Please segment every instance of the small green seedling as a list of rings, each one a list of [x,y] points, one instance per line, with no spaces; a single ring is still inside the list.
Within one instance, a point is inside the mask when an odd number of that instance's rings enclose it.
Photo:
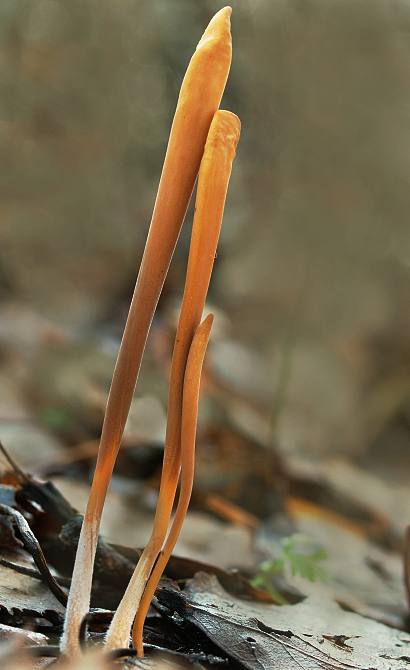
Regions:
[[[299,576],[312,582],[320,581],[325,583],[329,578],[323,563],[329,556],[324,548],[314,543],[312,539],[300,533],[297,533],[283,539],[281,543],[281,552],[276,558],[262,562],[258,571],[252,581],[253,586],[264,589],[275,599],[278,604],[286,604],[286,599],[279,592],[276,584],[278,577],[289,574],[293,577]]]

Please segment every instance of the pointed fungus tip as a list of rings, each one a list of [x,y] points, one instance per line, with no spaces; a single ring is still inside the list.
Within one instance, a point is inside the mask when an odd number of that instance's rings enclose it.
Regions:
[[[230,19],[232,12],[232,6],[226,6],[216,12],[207,27],[218,25],[225,28],[230,29]]]
[[[218,109],[213,118],[207,140],[207,144],[213,145],[215,147],[224,146],[233,157],[235,154],[240,135],[241,127],[241,123],[239,117],[232,112]]]
[[[197,46],[197,49],[201,47],[210,40],[222,41],[231,39],[230,24],[230,17],[232,13],[232,9],[230,6],[226,6],[217,12],[212,18],[204,32]]]
[[[203,320],[201,326],[207,330],[211,328],[213,324],[214,319],[214,315],[213,313],[209,313]]]
[[[241,122],[239,117],[234,113],[230,111],[223,109],[218,109],[215,114],[214,119],[214,123],[223,124],[226,126],[230,126],[233,128],[237,129],[239,135],[241,127]]]
[[[222,14],[226,16],[228,18],[228,20],[232,13],[232,7],[230,6],[226,6],[220,10],[219,11],[217,14]]]

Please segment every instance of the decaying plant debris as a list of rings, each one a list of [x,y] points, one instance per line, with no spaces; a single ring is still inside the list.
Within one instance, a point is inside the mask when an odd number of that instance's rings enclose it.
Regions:
[[[290,605],[279,606],[263,591],[253,588],[243,576],[175,556],[169,562],[154,601],[155,610],[148,617],[144,630],[144,649],[155,668],[155,654],[161,653],[168,663],[195,662],[206,668],[286,668],[292,662],[310,667],[347,668],[401,668],[408,655],[409,635],[406,631],[405,611],[400,622],[397,611],[394,628],[386,610],[383,623],[372,622],[369,615],[381,619],[382,609],[367,608],[365,617],[347,612],[334,602],[332,592],[338,585],[316,585],[314,596],[303,602],[304,584],[300,593],[290,590],[279,580],[277,585]],[[64,608],[50,581],[50,568],[64,600],[69,584],[82,519],[51,483],[38,480],[9,466],[0,487],[1,512],[0,516],[1,566],[1,623],[4,637],[12,635],[10,628],[33,628],[40,637],[27,636],[24,645],[26,655],[52,657],[59,656],[58,640],[64,619]],[[99,539],[92,596],[92,609],[83,624],[80,636],[85,651],[103,639],[122,594],[133,572],[136,560],[141,553],[125,547],[113,546]],[[355,532],[367,533],[365,509],[353,510],[351,502],[340,497],[338,522],[334,516],[335,531],[345,537],[342,522],[346,525],[351,513],[357,525]],[[294,474],[283,472],[283,483],[289,490],[304,487],[306,493],[312,485],[308,480],[294,479]],[[134,662],[133,649],[119,649],[112,653],[125,662]],[[344,608],[365,609],[353,596],[349,602],[338,599]],[[14,658],[21,658],[21,651],[10,647],[6,661],[13,667]],[[271,532],[261,518],[258,533]],[[48,567],[38,560],[39,545]],[[392,540],[378,536],[381,547]],[[93,659],[89,662],[103,663],[103,658]],[[395,578],[386,572],[384,579]],[[305,499],[308,511],[312,503]],[[27,521],[23,524],[19,521],[23,515]]]

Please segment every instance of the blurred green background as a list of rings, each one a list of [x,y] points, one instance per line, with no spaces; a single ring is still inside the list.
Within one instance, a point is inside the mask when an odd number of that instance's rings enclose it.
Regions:
[[[343,454],[402,481],[408,479],[403,463],[409,464],[410,406],[410,51],[410,4],[399,0],[240,0],[232,2],[233,66],[222,106],[241,116],[242,135],[231,182],[218,257],[209,300],[218,314],[209,361],[222,392],[202,405],[202,422],[231,423],[266,446],[276,445],[284,454],[306,454],[312,458]],[[211,15],[223,4],[209,0],[3,0],[0,4],[0,356],[0,435],[5,442],[15,440],[23,417],[35,426],[40,419],[51,433],[67,420],[86,424],[96,407],[94,431],[99,423],[120,334],[146,236],[173,112],[185,67]],[[181,296],[191,220],[190,213],[177,249],[136,396],[155,398],[163,421],[166,393],[166,378],[158,363],[158,333],[172,329],[174,310]],[[67,443],[81,438],[68,432]]]

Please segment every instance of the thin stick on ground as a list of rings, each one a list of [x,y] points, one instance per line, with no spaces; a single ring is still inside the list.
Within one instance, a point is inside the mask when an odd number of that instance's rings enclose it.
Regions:
[[[219,237],[228,185],[240,131],[240,121],[236,115],[228,111],[218,110],[215,115],[210,128],[199,173],[195,212],[188,263],[186,282],[172,360],[169,387],[168,416],[163,467],[158,501],[152,533],[115,615],[106,638],[108,648],[127,647],[131,626],[147,581],[163,545],[168,529],[178,482],[181,464],[180,444],[181,439],[182,400],[185,371],[189,351],[195,331],[199,324],[205,303]]]
[[[95,472],[78,544],[61,645],[62,652],[69,656],[79,652],[78,636],[82,619],[89,610],[92,575],[102,510],[128,414],[139,371],[147,336],[183,221],[198,171],[207,135],[213,116],[219,105],[225,86],[231,62],[230,7],[225,7],[214,16],[204,33],[190,62],[182,85],[173,122],[148,237],[116,363],[106,409]]]

